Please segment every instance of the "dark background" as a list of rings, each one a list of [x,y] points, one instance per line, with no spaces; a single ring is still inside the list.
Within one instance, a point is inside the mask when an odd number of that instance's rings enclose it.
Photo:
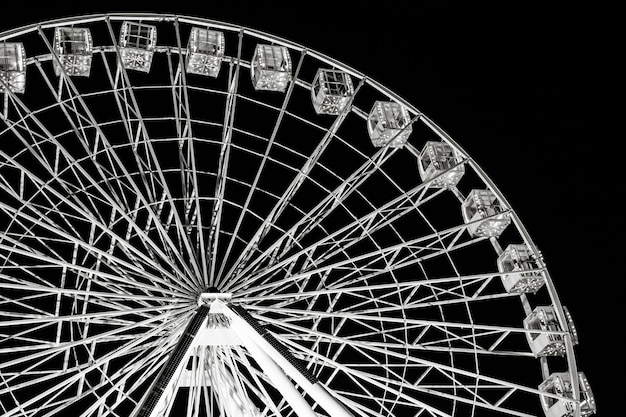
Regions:
[[[456,4],[444,1],[388,2],[262,2],[252,3],[203,1],[158,3],[112,1],[88,3],[67,1],[49,2],[47,7],[34,7],[32,2],[14,3],[14,9],[3,8],[0,31],[49,19],[92,13],[133,11],[173,13],[224,21],[268,32],[301,44],[336,59],[377,80],[421,110],[446,131],[472,156],[499,188],[523,222],[543,255],[563,304],[569,308],[581,338],[576,350],[579,369],[587,375],[597,400],[600,416],[618,412],[617,392],[624,367],[621,337],[623,313],[620,306],[624,292],[624,245],[621,237],[626,232],[621,197],[624,187],[622,136],[607,127],[621,115],[615,110],[623,99],[617,92],[617,59],[624,47],[611,47],[617,40],[616,11],[572,2],[517,2]]]

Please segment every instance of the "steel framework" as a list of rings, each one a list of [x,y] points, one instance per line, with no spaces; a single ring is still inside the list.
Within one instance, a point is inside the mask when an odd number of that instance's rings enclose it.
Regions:
[[[576,333],[572,318],[561,303],[541,255],[517,215],[489,177],[452,138],[412,104],[360,72],[318,52],[276,36],[240,26],[194,17],[145,13],[89,15],[44,22],[0,33],[0,390],[0,412],[4,416],[326,416],[581,416],[595,413],[593,395],[575,360]]]

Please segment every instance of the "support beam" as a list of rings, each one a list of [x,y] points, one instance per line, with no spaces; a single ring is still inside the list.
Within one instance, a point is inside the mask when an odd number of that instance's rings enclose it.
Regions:
[[[173,400],[172,394],[175,394],[175,388],[174,384],[183,369],[187,364],[186,360],[189,356],[198,332],[204,322],[209,312],[209,307],[205,305],[201,305],[198,309],[186,328],[165,365],[157,377],[144,401],[140,407],[136,417],[152,417],[161,416],[163,411],[166,410],[168,400]]]
[[[310,406],[293,385],[283,370],[277,364],[254,340],[247,331],[238,331],[237,334],[245,347],[274,385],[278,389],[294,411],[298,417],[317,417],[317,415]]]
[[[309,395],[330,415],[334,417],[354,417],[337,399],[330,395],[324,386],[302,365],[270,334],[263,328],[256,321],[244,308],[237,306],[229,307],[225,305],[225,310],[231,319],[231,328],[243,342],[249,341],[252,349],[251,353],[255,359],[262,356],[270,359],[278,366]],[[286,394],[286,400],[291,400]]]

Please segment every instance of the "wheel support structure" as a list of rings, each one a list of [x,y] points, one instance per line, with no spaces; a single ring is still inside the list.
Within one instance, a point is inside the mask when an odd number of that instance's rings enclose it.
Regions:
[[[233,335],[255,361],[274,386],[279,390],[298,417],[319,417],[302,394],[307,394],[332,417],[355,417],[336,398],[331,395],[315,376],[278,341],[274,336],[259,323],[241,306],[231,306],[226,302],[230,297],[224,294],[210,292],[201,294],[199,298],[199,305],[165,364],[156,378],[143,402],[136,408],[135,417],[165,417],[169,408],[168,404],[174,400],[177,389],[176,383],[187,364],[192,353],[198,346],[215,345],[215,340],[207,340],[212,337],[209,327],[212,315],[224,315]],[[242,414],[235,412],[231,417],[246,417]],[[302,388],[301,393],[296,387]]]

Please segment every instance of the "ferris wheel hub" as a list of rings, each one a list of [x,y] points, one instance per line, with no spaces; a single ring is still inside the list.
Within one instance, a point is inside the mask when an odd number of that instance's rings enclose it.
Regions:
[[[226,293],[216,292],[218,291],[213,292],[212,289],[209,289],[209,292],[203,292],[199,294],[197,302],[199,306],[202,305],[213,305],[214,301],[218,300],[222,302],[229,302],[232,297],[232,293],[228,292]]]

